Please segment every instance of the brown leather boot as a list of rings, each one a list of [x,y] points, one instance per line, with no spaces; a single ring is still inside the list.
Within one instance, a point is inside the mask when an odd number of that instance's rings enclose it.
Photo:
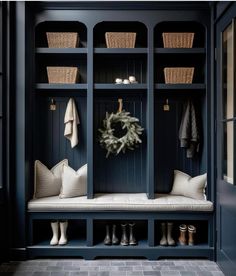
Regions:
[[[179,241],[180,245],[186,245],[187,243],[187,236],[186,238],[187,232],[187,228],[186,224],[181,224],[179,227],[180,232]]]
[[[189,225],[188,228],[188,237],[189,237],[188,241],[188,245],[193,246],[195,243],[196,227],[192,225]]]

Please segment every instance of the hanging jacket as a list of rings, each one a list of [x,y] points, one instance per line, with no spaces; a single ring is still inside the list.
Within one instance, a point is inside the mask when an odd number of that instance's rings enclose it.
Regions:
[[[181,123],[179,131],[179,134],[180,146],[187,149],[187,158],[193,158],[195,153],[199,151],[199,131],[197,123],[196,113],[195,108],[192,102],[193,101],[188,101],[185,105],[183,111]]]

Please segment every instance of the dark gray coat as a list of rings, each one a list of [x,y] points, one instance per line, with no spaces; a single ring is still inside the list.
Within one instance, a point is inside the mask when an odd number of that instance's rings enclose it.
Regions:
[[[193,158],[195,153],[199,151],[199,131],[197,123],[196,113],[195,108],[192,102],[193,101],[188,101],[184,106],[181,123],[179,131],[179,135],[180,145],[182,147],[187,148],[187,158]]]

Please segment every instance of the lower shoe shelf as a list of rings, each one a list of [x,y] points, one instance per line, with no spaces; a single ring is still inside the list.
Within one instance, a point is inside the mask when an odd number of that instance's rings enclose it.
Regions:
[[[67,245],[61,246],[60,245],[54,246],[50,246],[50,241],[46,240],[38,243],[34,245],[27,247],[29,258],[39,257],[40,256],[57,256],[80,257],[86,259],[94,259],[97,257],[142,257],[146,258],[150,260],[156,260],[162,257],[206,257],[213,260],[214,256],[214,248],[209,246],[208,244],[200,244],[192,246],[183,246],[179,245],[175,246],[156,246],[152,247],[148,246],[147,240],[140,240],[137,246],[127,246],[115,245],[107,246],[102,243],[98,243],[93,246],[86,246],[86,240],[70,240]]]
[[[61,256],[74,257],[80,257],[89,260],[95,259],[98,257],[135,257],[146,258],[150,260],[156,260],[160,258],[171,257],[192,257],[207,258],[213,261],[214,257],[214,250],[212,247],[201,245],[194,247],[177,246],[175,247],[163,247],[159,246],[153,247],[149,247],[146,245],[132,246],[128,246],[124,248],[124,246],[111,246],[97,245],[92,247],[84,246],[77,246],[73,245],[61,246],[37,245],[27,247],[28,257],[31,258],[46,256],[52,256],[57,257]]]

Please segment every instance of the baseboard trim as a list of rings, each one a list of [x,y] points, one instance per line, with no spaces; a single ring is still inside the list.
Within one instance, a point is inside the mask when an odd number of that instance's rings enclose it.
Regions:
[[[15,260],[19,261],[17,260],[22,261],[27,260],[27,249],[25,248],[11,248],[10,251],[10,260]]]

